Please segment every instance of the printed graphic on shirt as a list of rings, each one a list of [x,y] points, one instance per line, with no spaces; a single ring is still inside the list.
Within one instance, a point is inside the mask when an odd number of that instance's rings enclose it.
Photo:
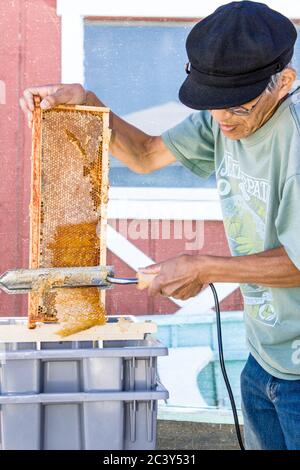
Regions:
[[[292,355],[292,360],[293,364],[298,365],[300,365],[300,339],[297,339],[293,341],[292,345],[292,349],[294,349],[295,350]]]
[[[242,171],[240,163],[234,159],[231,153],[225,152],[224,158],[216,172],[217,183],[222,205],[224,224],[232,254],[236,256],[248,255],[264,251],[265,229],[267,207],[270,190],[269,182],[265,179],[258,179]],[[241,289],[244,300],[245,312],[253,318],[267,325],[274,326],[277,320],[277,315],[272,300],[272,295],[269,289],[253,284],[242,284]]]

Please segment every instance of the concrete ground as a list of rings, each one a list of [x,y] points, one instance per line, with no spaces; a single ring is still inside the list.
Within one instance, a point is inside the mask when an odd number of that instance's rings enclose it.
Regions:
[[[204,423],[181,421],[158,420],[157,425],[157,450],[239,450],[239,445],[236,436],[234,425],[227,424]]]

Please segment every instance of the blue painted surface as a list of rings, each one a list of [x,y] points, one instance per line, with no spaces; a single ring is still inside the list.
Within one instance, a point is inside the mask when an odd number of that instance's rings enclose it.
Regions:
[[[191,28],[191,24],[171,25],[147,23],[140,24],[134,23],[110,24],[102,23],[85,24],[85,87],[96,92],[103,102],[121,116],[134,112],[161,105],[171,101],[179,103],[178,96],[178,90],[185,77],[184,65],[187,61],[185,49],[185,39]],[[207,180],[202,180],[182,166],[171,166],[148,175],[139,175],[124,167],[119,167],[115,160],[111,166],[109,176],[111,186],[136,187],[177,187],[180,180],[180,187],[215,187],[215,177],[213,176]]]
[[[122,115],[151,107],[160,105],[170,101],[178,101],[178,90],[186,75],[184,68],[187,58],[185,47],[185,39],[194,24],[188,23],[144,23],[140,24],[132,22],[118,23],[111,23],[100,22],[96,23],[86,23],[84,32],[85,68],[85,86],[94,91],[110,107],[118,114]],[[295,66],[300,70],[300,42],[298,37],[295,53]]]

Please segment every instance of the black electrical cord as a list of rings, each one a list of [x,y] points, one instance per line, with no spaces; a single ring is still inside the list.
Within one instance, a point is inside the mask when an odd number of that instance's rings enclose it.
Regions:
[[[218,343],[219,357],[222,374],[223,376],[228,393],[232,409],[234,420],[236,433],[239,444],[241,450],[245,450],[240,430],[237,411],[232,391],[227,374],[225,366],[223,351],[221,324],[220,309],[219,302],[216,290],[213,284],[211,282],[209,285],[213,293],[215,304],[216,315],[217,329]]]

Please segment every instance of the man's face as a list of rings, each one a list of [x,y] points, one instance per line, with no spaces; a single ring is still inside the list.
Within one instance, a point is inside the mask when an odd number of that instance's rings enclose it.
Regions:
[[[271,92],[262,92],[264,93],[251,101],[242,105],[246,109],[251,109],[254,105],[255,107],[248,116],[239,116],[234,114],[228,109],[223,109],[209,110],[214,120],[219,124],[221,131],[227,137],[233,140],[239,140],[247,137],[252,134],[264,124],[273,114],[280,100],[279,93],[275,90]]]

